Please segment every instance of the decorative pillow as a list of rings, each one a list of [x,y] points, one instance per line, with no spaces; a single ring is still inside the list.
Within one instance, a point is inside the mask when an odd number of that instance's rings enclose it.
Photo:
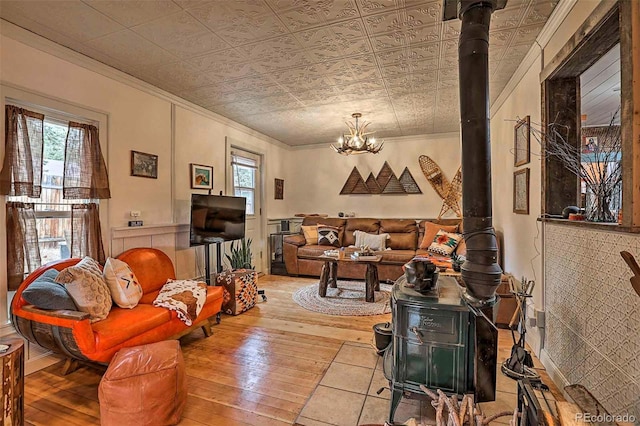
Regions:
[[[318,244],[318,227],[317,225],[314,225],[310,226],[301,226],[306,242],[307,245],[314,245]]]
[[[113,300],[118,307],[133,309],[137,304],[144,293],[135,275],[128,265],[128,264],[120,260],[109,257],[104,265],[103,275],[111,294]]]
[[[112,306],[112,298],[108,287],[104,279],[98,263],[90,257],[86,257],[77,264],[67,268],[60,272],[54,281],[63,284],[75,303],[79,311],[85,312],[89,313],[91,322],[99,321],[106,318]]]
[[[436,224],[425,220],[424,225],[425,228],[423,240],[420,244],[419,248],[424,249],[428,249],[436,236],[439,230],[442,230],[446,232],[453,233],[458,232],[458,225],[442,225]]]
[[[50,269],[45,272],[33,282],[23,291],[22,296],[27,303],[31,304],[40,309],[53,310],[72,310],[76,312],[77,308],[71,297],[63,285],[54,281],[58,274],[58,270]]]
[[[326,225],[318,225],[318,245],[328,245],[338,247],[340,247],[339,234],[339,228],[334,227]]]
[[[359,248],[364,246],[368,246],[371,250],[378,251],[382,251],[386,249],[386,240],[390,238],[389,234],[385,233],[381,234],[372,234],[357,230],[354,231],[355,241],[355,246]]]
[[[431,252],[440,254],[445,255],[450,255],[455,249],[462,238],[463,238],[461,234],[454,233],[450,233],[440,230],[436,235],[432,243],[428,249]]]

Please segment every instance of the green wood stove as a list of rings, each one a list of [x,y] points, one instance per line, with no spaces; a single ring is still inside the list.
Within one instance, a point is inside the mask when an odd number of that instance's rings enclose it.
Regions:
[[[480,310],[467,304],[461,293],[463,289],[453,277],[440,277],[435,288],[426,294],[422,294],[407,286],[406,278],[402,276],[395,283],[392,293],[393,345],[385,352],[384,366],[385,376],[389,379],[392,395],[390,403],[389,423],[393,422],[394,414],[402,396],[411,397],[425,396],[418,386],[422,384],[433,390],[440,389],[448,394],[459,394],[474,393],[476,402],[495,401],[497,342],[497,329],[487,317],[487,309]]]

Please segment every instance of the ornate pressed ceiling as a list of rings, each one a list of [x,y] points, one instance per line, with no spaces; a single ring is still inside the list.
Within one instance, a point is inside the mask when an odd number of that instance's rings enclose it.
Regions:
[[[3,19],[88,56],[290,145],[330,143],[343,131],[342,124],[356,110],[376,124],[378,138],[455,131],[459,129],[457,48],[460,26],[459,20],[442,22],[442,1],[390,0],[98,0],[17,1],[1,0],[0,15]],[[490,39],[490,69],[491,101],[496,99],[524,57],[559,0],[509,0],[506,9],[495,12],[492,19]]]

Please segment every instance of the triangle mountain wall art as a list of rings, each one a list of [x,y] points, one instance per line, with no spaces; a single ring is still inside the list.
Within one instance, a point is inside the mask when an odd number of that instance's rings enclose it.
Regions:
[[[365,181],[355,165],[341,190],[339,195],[372,194],[422,194],[420,188],[407,167],[406,166],[399,178],[395,174],[386,160],[376,177],[371,171]]]

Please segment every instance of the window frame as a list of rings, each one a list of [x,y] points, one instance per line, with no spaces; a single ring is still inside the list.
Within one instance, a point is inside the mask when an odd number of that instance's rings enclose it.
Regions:
[[[58,118],[66,122],[71,121],[81,122],[94,125],[99,129],[100,144],[107,167],[109,166],[109,128],[110,114],[102,110],[79,104],[70,102],[29,89],[4,82],[0,82],[0,106],[4,112],[6,104],[21,106],[29,110],[42,113],[46,116]],[[100,203],[100,221],[104,247],[106,257],[111,255],[110,233],[109,208],[110,200],[104,198]],[[6,268],[0,274],[0,306],[8,306],[14,292],[8,292],[7,283]],[[8,309],[0,309],[0,335],[11,332],[12,328],[10,321]],[[6,260],[7,250],[5,238],[0,238],[0,257]],[[6,208],[0,208],[0,223],[6,223]],[[5,135],[5,119],[0,121],[0,133]],[[4,158],[4,143],[0,143],[0,158]],[[0,196],[0,202],[6,206],[6,196]]]
[[[231,153],[231,174],[232,172],[231,183],[232,189],[234,196],[243,196],[241,195],[237,195],[236,191],[239,190],[249,191],[253,193],[251,206],[254,210],[250,213],[247,204],[247,216],[255,216],[255,202],[257,175],[258,171],[257,160],[244,156],[240,155],[237,153]],[[253,171],[253,187],[239,186],[235,186],[235,179],[237,167],[242,167],[254,170]],[[246,160],[246,162],[238,161],[236,159],[241,159]]]

